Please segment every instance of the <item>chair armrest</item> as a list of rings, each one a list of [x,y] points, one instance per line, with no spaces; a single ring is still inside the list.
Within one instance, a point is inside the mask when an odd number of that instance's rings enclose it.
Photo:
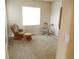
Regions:
[[[19,32],[23,32],[23,29],[19,29]]]

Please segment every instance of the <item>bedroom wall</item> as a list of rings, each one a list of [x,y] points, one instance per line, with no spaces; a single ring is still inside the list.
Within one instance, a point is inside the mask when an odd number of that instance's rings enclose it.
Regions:
[[[62,14],[61,25],[59,39],[57,48],[56,59],[74,59],[74,0],[63,0],[63,10]],[[66,35],[70,36],[69,37],[68,39]]]
[[[60,15],[60,11],[62,3],[62,0],[56,0],[58,1],[53,1],[52,4],[51,9],[51,13],[50,24],[54,24],[55,25],[50,27],[50,31],[56,32],[55,33],[55,35],[58,35],[59,29],[59,23]]]
[[[7,16],[6,7],[6,2],[5,4],[5,58],[8,59],[9,59],[8,47],[8,28],[7,24],[8,24],[7,20]]]
[[[40,31],[40,26],[42,26],[43,22],[49,22],[50,18],[50,17],[51,3],[49,2],[42,2],[34,0],[6,0],[7,6],[8,22],[8,25],[9,29],[8,27],[9,33],[9,35],[12,34],[11,30],[10,29],[10,25],[14,23],[18,24],[21,28],[23,28],[25,32],[39,33]],[[39,26],[23,26],[22,23],[22,6],[27,6],[36,7],[40,7],[41,9],[41,25]]]

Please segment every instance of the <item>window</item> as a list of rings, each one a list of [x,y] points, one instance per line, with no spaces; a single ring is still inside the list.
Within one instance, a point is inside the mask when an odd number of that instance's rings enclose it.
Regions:
[[[22,13],[23,21],[23,25],[40,25],[40,8],[32,7],[22,7]]]

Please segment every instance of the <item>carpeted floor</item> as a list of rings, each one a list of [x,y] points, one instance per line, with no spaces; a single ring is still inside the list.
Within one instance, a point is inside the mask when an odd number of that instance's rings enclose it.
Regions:
[[[9,58],[12,59],[55,59],[56,53],[57,40],[55,36],[41,35],[34,35],[33,34],[32,39],[29,43],[29,41],[17,40],[9,39],[9,47],[10,45],[9,50]]]

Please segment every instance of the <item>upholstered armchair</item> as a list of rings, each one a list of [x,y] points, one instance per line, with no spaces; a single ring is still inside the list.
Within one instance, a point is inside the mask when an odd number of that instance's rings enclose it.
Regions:
[[[13,24],[11,27],[11,29],[14,35],[14,39],[15,38],[19,40],[22,39],[24,34],[23,29],[19,29],[18,25],[17,24]]]

